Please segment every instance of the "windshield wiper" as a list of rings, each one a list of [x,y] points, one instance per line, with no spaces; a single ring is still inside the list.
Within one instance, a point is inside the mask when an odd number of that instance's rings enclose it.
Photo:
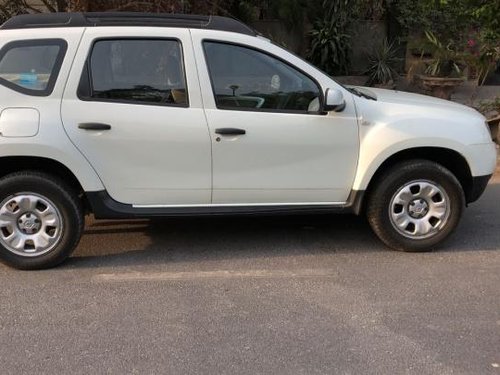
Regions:
[[[359,90],[353,87],[346,87],[347,90],[352,93],[360,97],[363,97],[367,99],[376,101],[378,99],[374,96],[370,95],[367,93]]]

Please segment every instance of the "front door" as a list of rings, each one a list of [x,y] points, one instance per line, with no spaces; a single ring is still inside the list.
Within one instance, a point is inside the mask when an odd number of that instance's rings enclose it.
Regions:
[[[354,105],[350,96],[346,96],[347,106],[343,112],[325,114],[320,112],[323,91],[317,79],[287,61],[299,59],[268,42],[252,37],[252,45],[206,37],[194,30],[193,35],[198,62],[203,62],[199,67],[207,118],[212,138],[213,158],[213,204],[286,204],[317,203],[342,204],[346,201],[351,189],[355,173],[359,146],[357,122]],[[270,50],[285,54],[279,58],[266,52]],[[301,62],[306,69],[307,64]]]
[[[138,206],[169,205],[209,204],[211,200],[211,148],[209,132],[201,101],[197,74],[188,30],[163,28],[151,29],[145,37],[144,28],[127,28],[120,31],[111,31],[107,28],[89,28],[83,36],[65,92],[62,107],[62,117],[65,129],[74,144],[89,161],[97,172],[111,197],[117,201]]]

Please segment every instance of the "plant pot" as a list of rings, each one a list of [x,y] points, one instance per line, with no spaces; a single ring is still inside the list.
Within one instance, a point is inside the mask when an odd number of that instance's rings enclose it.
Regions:
[[[432,53],[433,52],[424,50],[417,48],[411,48],[410,51],[411,55],[415,57],[424,58],[428,58],[432,57]]]
[[[419,79],[421,80],[422,84],[426,89],[430,90],[433,96],[444,99],[450,100],[451,95],[456,87],[461,85],[465,80],[465,78],[438,77],[431,76],[418,75]]]

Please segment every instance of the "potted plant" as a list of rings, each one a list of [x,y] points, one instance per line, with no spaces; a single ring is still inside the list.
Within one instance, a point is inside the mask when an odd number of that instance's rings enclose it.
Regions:
[[[425,32],[428,41],[432,47],[432,58],[428,59],[426,63],[425,74],[418,75],[421,81],[423,86],[431,91],[433,96],[449,100],[454,89],[463,83],[465,79],[463,75],[463,56],[449,45],[445,45],[431,32]]]
[[[398,73],[395,68],[400,60],[396,55],[396,50],[393,43],[389,42],[386,38],[374,52],[368,56],[369,65],[366,73],[369,77],[366,85],[382,88],[395,89],[395,81],[398,76]]]

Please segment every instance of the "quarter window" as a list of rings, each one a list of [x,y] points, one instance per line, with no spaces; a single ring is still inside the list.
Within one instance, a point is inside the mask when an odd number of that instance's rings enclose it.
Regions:
[[[51,94],[61,66],[67,47],[65,40],[52,40],[41,40],[19,41],[8,43],[0,52],[0,84],[15,90],[29,95],[42,96],[47,96]]]
[[[292,112],[318,112],[320,107],[320,91],[316,83],[303,73],[280,60],[265,53],[249,48],[236,45],[217,42],[205,42],[204,47],[217,107],[223,109],[233,109],[263,111]]]
[[[90,70],[90,88],[87,99],[95,100],[153,104],[187,106],[187,91],[180,43],[175,40],[102,40],[95,43],[88,63]]]

